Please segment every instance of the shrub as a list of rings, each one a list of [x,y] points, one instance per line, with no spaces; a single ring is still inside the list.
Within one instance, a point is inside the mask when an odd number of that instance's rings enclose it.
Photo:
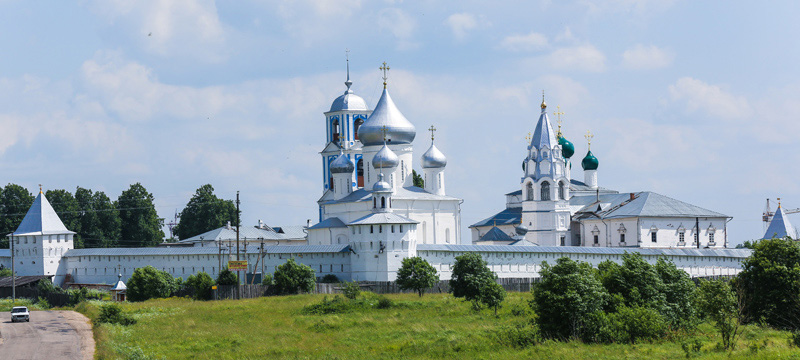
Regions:
[[[694,356],[699,354],[702,348],[703,342],[698,338],[693,338],[695,339],[684,341],[681,345],[683,350],[685,354],[686,358],[690,358]]]
[[[336,275],[332,274],[327,274],[323,276],[320,282],[323,283],[339,283],[340,281]]]
[[[360,293],[360,287],[358,283],[359,282],[353,281],[352,282],[348,282],[344,283],[341,284],[342,291],[345,297],[352,300],[352,299],[356,299]]]
[[[800,329],[800,292],[797,287],[800,282],[800,244],[792,239],[785,239],[768,239],[757,242],[751,256],[743,262],[743,269],[736,281],[740,289],[743,302],[743,321],[748,322],[763,322],[774,327],[785,329]]]
[[[158,270],[150,265],[145,267],[136,269],[127,283],[127,297],[129,301],[144,301],[153,298],[164,298],[168,297],[178,289],[181,280],[173,278],[168,272]]]
[[[9,277],[13,274],[12,273],[11,269],[0,266],[0,277]]]
[[[337,295],[330,300],[326,295],[320,303],[305,306],[300,313],[316,315],[334,314],[350,312],[354,310],[354,305],[350,302]]]
[[[51,306],[47,300],[46,299],[46,298],[40,296],[39,298],[38,296],[38,301],[36,302],[36,306],[41,309],[47,309],[51,308]]]
[[[790,346],[792,346],[800,348],[800,331],[796,330],[792,332],[790,336]]]
[[[450,290],[454,297],[463,298],[469,301],[479,301],[481,288],[486,278],[495,279],[495,274],[490,271],[486,263],[478,253],[466,253],[455,258],[450,283]]]
[[[631,343],[635,343],[641,341],[652,341],[666,335],[667,325],[664,318],[654,309],[643,307],[628,307],[622,306],[617,313],[609,315],[612,329],[617,335],[619,340]]]
[[[543,337],[564,339],[581,337],[584,332],[584,327],[591,314],[601,311],[607,303],[608,294],[600,282],[594,275],[594,270],[590,264],[573,260],[563,257],[556,261],[556,266],[551,266],[544,261],[541,273],[541,281],[533,286],[533,299],[530,304],[533,310],[538,315],[537,322]]]
[[[272,274],[267,273],[263,275],[262,284],[262,285],[266,286],[270,286],[274,285],[274,282]]]
[[[187,279],[185,283],[186,286],[194,290],[194,299],[199,300],[211,300],[213,296],[212,288],[214,284],[214,281],[209,274],[201,271],[194,275],[190,275]]]
[[[666,299],[666,303],[664,308],[662,314],[668,321],[673,328],[677,328],[686,329],[695,327],[698,321],[695,301],[697,294],[697,287],[686,272],[677,268],[673,262],[660,257],[655,266],[656,271],[664,284],[664,292]]]
[[[99,323],[103,323],[116,324],[125,326],[135,324],[136,320],[129,315],[122,312],[122,309],[120,305],[116,303],[109,303],[101,305],[99,313],[96,320]]]
[[[639,253],[626,253],[622,255],[623,261],[621,265],[608,260],[598,265],[599,275],[601,282],[610,295],[619,295],[623,305],[630,307],[641,306],[652,308],[661,312],[665,309],[666,303],[665,288],[664,284],[655,268],[644,260]],[[614,306],[606,310],[616,311]]]
[[[237,275],[226,267],[219,272],[216,282],[219,285],[239,285],[239,280]]]
[[[739,322],[738,318],[739,312],[737,297],[727,282],[716,280],[718,281],[701,281],[697,301],[700,309],[704,316],[714,322],[714,326],[720,333],[722,340],[722,345],[724,349],[730,349],[736,344],[736,338],[740,335]]]
[[[502,326],[495,332],[497,341],[502,345],[518,348],[524,348],[535,345],[540,341],[540,335],[538,329],[532,324],[521,324],[514,326]]]
[[[278,266],[274,274],[274,278],[276,289],[279,294],[295,294],[301,292],[309,292],[313,291],[316,285],[316,280],[313,269],[306,265],[297,263],[293,258],[289,258],[286,263]]]
[[[498,308],[500,307],[505,298],[506,294],[504,288],[493,279],[489,278],[484,278],[480,288],[480,295],[479,300],[482,304],[494,309],[494,314],[496,317]]]
[[[421,298],[426,289],[433,287],[439,281],[439,277],[437,274],[437,270],[421,257],[403,258],[401,267],[397,273],[397,278],[396,282],[401,290],[415,290]]]
[[[391,308],[393,304],[391,300],[384,296],[380,296],[379,298],[378,296],[377,308],[380,309],[386,309]]]

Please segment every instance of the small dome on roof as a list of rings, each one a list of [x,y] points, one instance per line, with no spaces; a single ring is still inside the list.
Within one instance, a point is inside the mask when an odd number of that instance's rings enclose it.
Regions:
[[[443,153],[436,148],[433,142],[430,147],[422,156],[422,168],[443,168],[447,165],[447,160]]]
[[[582,166],[584,170],[596,170],[598,167],[599,163],[598,159],[594,156],[590,150],[589,150],[586,155],[583,159],[582,162]]]
[[[373,192],[391,192],[392,190],[391,185],[385,181],[383,179],[383,174],[379,174],[378,178],[378,182],[376,182],[373,186]]]
[[[516,233],[521,236],[525,236],[528,231],[528,228],[525,226],[521,224],[516,227],[515,228]]]
[[[372,160],[372,164],[374,168],[379,169],[390,169],[396,167],[399,163],[399,159],[397,155],[390,149],[385,144],[374,156]]]
[[[567,159],[571,158],[575,151],[574,145],[572,143],[562,136],[561,135],[558,139],[559,146],[560,144],[562,148],[562,156]]]
[[[334,100],[329,111],[331,112],[338,111],[352,110],[359,111],[364,111],[368,110],[364,99],[354,94],[354,92],[350,89],[352,82],[349,78],[349,61],[348,64],[348,76],[345,84],[347,88],[343,95],[341,95]]]
[[[351,160],[345,154],[341,153],[330,165],[330,170],[332,174],[336,174],[343,173],[351,174],[355,170],[355,166]]]

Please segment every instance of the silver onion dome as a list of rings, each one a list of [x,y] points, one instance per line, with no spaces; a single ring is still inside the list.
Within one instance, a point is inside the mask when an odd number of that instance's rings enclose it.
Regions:
[[[392,190],[391,186],[388,182],[384,181],[384,177],[382,173],[380,173],[378,178],[378,182],[376,182],[373,186],[373,192],[391,192]]]
[[[443,153],[436,148],[433,142],[430,147],[422,156],[422,168],[443,168],[447,165],[447,160]]]
[[[384,145],[374,156],[372,160],[372,164],[374,168],[379,169],[390,169],[396,167],[399,163],[399,159],[397,155],[390,149],[389,149],[385,143]]]
[[[515,231],[517,234],[518,235],[522,236],[526,235],[528,231],[529,231],[527,227],[521,224],[516,227],[515,226]]]
[[[351,160],[344,154],[340,152],[340,154],[330,165],[330,173],[335,174],[343,173],[352,174],[355,168],[355,166]]]
[[[411,144],[416,136],[416,130],[413,124],[406,119],[393,102],[387,90],[388,89],[384,89],[381,97],[372,113],[368,118],[366,122],[359,127],[358,132],[358,137],[364,146],[379,145],[383,143],[384,139],[383,128],[386,127],[386,141],[391,144]]]

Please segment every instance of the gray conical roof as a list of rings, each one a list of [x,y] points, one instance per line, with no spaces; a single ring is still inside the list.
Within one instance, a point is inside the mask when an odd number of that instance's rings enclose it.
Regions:
[[[531,146],[538,150],[547,149],[552,149],[557,143],[555,135],[553,131],[552,126],[546,111],[546,106],[542,106],[542,110],[534,131],[531,141]]]
[[[771,222],[763,238],[765,239],[776,238],[783,238],[788,236],[794,239],[798,238],[796,230],[785,216],[783,212],[782,207],[779,206],[775,213]]]
[[[34,235],[57,234],[76,234],[67,229],[41,191],[36,198],[20,224],[16,230],[12,235]]]

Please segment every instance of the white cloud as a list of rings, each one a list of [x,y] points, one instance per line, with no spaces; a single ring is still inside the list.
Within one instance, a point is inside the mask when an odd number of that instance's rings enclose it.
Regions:
[[[752,115],[752,110],[747,100],[742,96],[736,96],[722,89],[720,86],[708,84],[700,80],[689,77],[682,77],[674,84],[669,86],[668,90],[673,101],[685,101],[689,111],[693,111],[702,110],[709,115],[725,119],[739,119]]]
[[[138,1],[116,0],[91,1],[91,8],[113,24],[118,20],[126,27],[131,27],[135,29],[132,33],[132,39],[148,52],[166,57],[185,56],[204,62],[217,62],[225,60],[227,56],[225,50],[226,32],[220,21],[214,1],[210,0],[154,0]]]
[[[678,0],[583,0],[579,2],[583,7],[587,8],[590,14],[594,14],[601,15],[609,13],[614,14],[633,14],[639,16],[647,16],[651,14],[663,11],[671,7]]]
[[[549,63],[554,69],[567,70],[577,70],[591,72],[601,72],[605,70],[605,55],[598,49],[591,45],[584,45],[575,47],[561,48],[556,50],[548,56]]]
[[[635,69],[654,69],[667,67],[671,65],[675,56],[670,50],[660,48],[654,45],[646,46],[639,44],[634,47],[625,51],[623,54],[623,65],[628,68]]]
[[[576,40],[571,31],[570,27],[568,26],[563,29],[564,30],[555,37],[555,41],[558,42],[567,42]]]
[[[539,50],[546,47],[548,44],[548,40],[546,36],[542,34],[534,32],[524,35],[511,35],[504,38],[501,42],[500,46],[505,49],[510,51],[525,52]]]
[[[474,29],[478,26],[478,21],[475,15],[468,13],[457,13],[449,16],[445,21],[445,22],[450,28],[453,33],[454,37],[459,40],[463,40],[466,36],[468,31]]]
[[[283,27],[289,37],[299,40],[301,45],[310,47],[335,38],[350,28],[342,24],[352,24],[354,15],[362,8],[362,0],[281,0],[274,10],[280,17],[283,22]]]
[[[418,44],[411,41],[411,39],[416,29],[417,25],[416,20],[401,9],[395,8],[387,8],[382,10],[378,13],[377,24],[380,29],[390,32],[398,41],[398,50],[406,50],[418,47]]]

